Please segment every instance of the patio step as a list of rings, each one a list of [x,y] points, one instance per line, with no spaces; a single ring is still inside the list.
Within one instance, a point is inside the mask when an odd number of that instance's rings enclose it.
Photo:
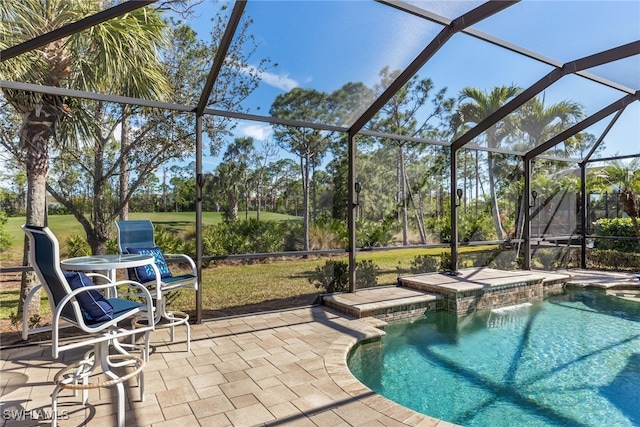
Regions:
[[[396,286],[358,289],[356,293],[344,293],[324,295],[322,299],[323,304],[340,312],[357,318],[370,317],[375,317],[382,320],[392,320],[415,317],[421,315],[426,311],[436,310],[436,301],[443,297],[426,291]]]

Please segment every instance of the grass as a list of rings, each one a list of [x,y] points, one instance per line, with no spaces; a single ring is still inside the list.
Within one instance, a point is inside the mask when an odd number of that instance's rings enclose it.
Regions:
[[[289,257],[245,264],[213,263],[203,270],[203,287],[202,304],[205,318],[248,313],[311,304],[322,291],[309,281],[316,268],[326,263],[327,257]],[[377,285],[396,285],[398,275],[410,274],[411,261],[418,255],[431,255],[438,256],[448,250],[441,248],[410,248],[390,251],[357,253],[357,260],[370,260],[379,267]],[[130,215],[130,219],[149,218],[158,226],[188,231],[191,227],[195,227],[195,215],[191,213],[142,213]],[[61,242],[73,234],[83,235],[83,230],[72,216],[50,216],[49,226]],[[8,319],[17,309],[19,281],[13,281],[11,286],[3,286],[0,290],[0,319]],[[195,296],[193,292],[183,291],[170,299],[169,308],[193,313],[195,306]],[[13,248],[18,257],[13,265],[20,265],[23,232],[20,227],[25,220],[21,218],[10,218],[7,228],[19,248]],[[203,213],[203,224],[214,224],[221,221],[220,213]],[[43,296],[41,313],[43,318],[50,315],[48,303]],[[262,213],[264,219],[291,219],[283,215]],[[461,252],[485,250],[490,247],[462,247]],[[347,256],[335,256],[330,258],[348,262]]]
[[[323,265],[328,258],[297,259],[293,258],[273,260],[262,263],[229,265],[229,264],[212,265],[208,268],[203,269],[203,288],[202,305],[207,317],[216,317],[311,304],[322,291],[309,281],[316,267]],[[410,264],[412,259],[418,255],[440,255],[443,249],[419,249],[411,248],[377,253],[373,252],[358,256],[358,260],[372,260],[379,268],[377,279],[378,285],[396,285],[398,276],[410,274]],[[18,289],[0,289],[0,318],[6,319],[16,310],[18,298]],[[195,297],[193,292],[183,291],[169,299],[171,309],[192,312],[195,306]],[[49,314],[49,308],[43,297],[43,316]],[[330,258],[347,262],[347,256]],[[463,248],[462,251],[469,251],[471,248]]]
[[[150,219],[156,227],[172,231],[191,232],[195,230],[195,212],[151,212],[149,213],[129,213],[129,219]],[[25,217],[10,217],[5,228],[12,240],[12,247],[0,254],[0,264],[4,266],[17,266],[22,264],[22,249],[25,235],[21,228],[25,221]],[[72,235],[86,236],[81,224],[71,215],[50,215],[48,226],[56,236],[61,245]],[[214,225],[222,222],[222,215],[218,212],[203,212],[202,221],[203,225]],[[269,212],[260,212],[261,220],[288,220],[298,218],[293,216]],[[115,225],[112,225],[112,236],[116,235]],[[249,216],[255,218],[256,213],[250,211]],[[240,212],[241,217],[244,218],[244,213]]]

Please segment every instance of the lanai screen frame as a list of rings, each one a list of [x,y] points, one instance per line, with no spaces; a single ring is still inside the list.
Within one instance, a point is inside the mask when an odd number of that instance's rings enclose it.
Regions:
[[[582,247],[581,266],[586,269],[586,167],[588,163],[640,157],[640,153],[632,155],[593,159],[593,154],[629,103],[640,101],[640,92],[588,73],[587,69],[640,54],[640,40],[620,46],[563,64],[469,27],[519,2],[515,1],[489,1],[454,19],[449,19],[401,1],[377,0],[378,2],[444,26],[442,30],[398,76],[391,84],[350,127],[327,125],[207,108],[207,102],[248,1],[236,0],[197,106],[168,103],[19,82],[0,80],[0,87],[42,93],[191,113],[196,114],[196,195],[196,262],[199,280],[202,281],[202,192],[204,177],[202,169],[203,153],[203,117],[207,115],[346,133],[348,144],[348,202],[350,206],[348,218],[349,242],[349,270],[350,292],[356,292],[356,230],[355,211],[357,207],[355,186],[356,156],[356,139],[358,135],[376,136],[398,140],[412,140],[433,145],[433,141],[368,131],[363,128],[375,115],[429,60],[455,34],[461,32],[551,66],[552,70],[484,120],[450,143],[439,144],[450,147],[450,183],[452,191],[458,187],[456,153],[463,148],[471,148],[468,143],[559,79],[570,74],[574,74],[620,91],[626,95],[559,134],[526,152],[513,154],[521,156],[524,164],[524,206],[530,206],[532,161],[539,157],[545,157],[544,152],[593,124],[615,113],[609,124],[584,159],[574,159],[580,168],[582,203],[581,231]],[[130,0],[0,52],[0,61],[4,61],[136,9],[154,4],[159,0]],[[451,243],[451,273],[456,274],[458,263],[458,223],[456,198],[450,197]],[[531,269],[531,228],[530,207],[525,211],[523,240],[524,246],[524,270]],[[202,323],[202,285],[196,293],[196,322]],[[484,147],[471,147],[481,151],[492,151]]]

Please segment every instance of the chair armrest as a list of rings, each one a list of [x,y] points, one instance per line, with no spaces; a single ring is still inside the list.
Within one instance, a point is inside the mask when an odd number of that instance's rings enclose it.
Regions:
[[[148,290],[140,283],[128,280],[124,280],[107,284],[82,287],[74,290],[63,298],[56,308],[53,314],[52,337],[52,356],[58,359],[60,351],[64,351],[70,349],[93,344],[107,340],[117,339],[118,337],[129,336],[136,333],[154,330],[154,309],[151,296]],[[121,316],[110,321],[102,322],[96,327],[91,328],[86,326],[82,318],[82,314],[74,308],[76,315],[80,314],[80,318],[75,322],[75,326],[95,337],[86,341],[72,342],[63,346],[60,346],[59,332],[62,309],[80,293],[92,290],[99,290],[119,286],[125,284],[140,289],[140,294],[146,299],[146,307],[142,308],[138,311],[133,312],[148,322],[146,327],[140,328],[135,328],[125,331],[119,327],[114,333],[104,334],[101,336],[96,336],[95,334],[105,329],[113,327],[129,316]]]
[[[196,266],[194,260],[189,256],[185,254],[164,254],[165,259],[167,259],[167,261],[176,262],[185,262],[189,265],[192,270],[194,275],[196,275]]]
[[[138,282],[130,280],[123,280],[121,281],[99,285],[87,286],[75,289],[64,297],[56,307],[53,316],[53,328],[55,336],[60,323],[62,311],[65,306],[75,298],[75,296],[83,292],[113,288],[122,285],[129,285],[140,290],[138,296],[145,299],[146,310],[151,321],[150,325],[153,325],[153,299],[148,289],[143,285]],[[86,326],[80,316],[77,326],[84,331],[90,333],[97,332],[112,326],[112,322],[103,322],[99,327],[91,328]]]
[[[99,277],[105,280],[108,284],[112,283],[112,279],[107,276],[99,273],[92,272],[88,272],[84,274],[86,275],[86,276],[91,278],[92,277]]]

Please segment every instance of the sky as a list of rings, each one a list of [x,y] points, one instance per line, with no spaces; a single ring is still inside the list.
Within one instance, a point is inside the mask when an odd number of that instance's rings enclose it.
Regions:
[[[265,73],[259,88],[241,105],[255,114],[266,115],[274,98],[296,87],[332,92],[348,82],[359,81],[371,86],[377,84],[380,70],[386,66],[394,70],[404,69],[443,27],[376,2],[360,0],[336,1],[286,1],[254,0],[247,3],[245,14],[254,19],[249,31],[255,35],[258,46],[254,58],[269,57],[278,66]],[[563,63],[640,39],[640,2],[636,0],[614,1],[547,1],[525,0],[473,26],[480,30]],[[514,84],[526,88],[550,71],[552,67],[497,47],[464,34],[455,34],[419,72],[419,76],[431,78],[437,88],[447,87],[448,95],[456,97],[462,87],[471,86],[490,91],[494,86]],[[624,96],[621,92],[571,74],[553,85],[542,94],[547,105],[565,100],[579,102],[589,115]],[[605,140],[608,149],[602,156],[633,154],[640,151],[640,111],[636,101],[626,111]],[[640,56],[594,70],[601,76],[621,83],[633,89],[640,89]],[[478,1],[419,1],[409,1],[450,19],[479,5]],[[241,122],[237,130],[237,136],[250,136],[259,141],[272,138],[269,124]],[[208,30],[206,15],[214,12],[217,2],[205,0],[201,19],[191,23],[203,38]],[[598,135],[605,129],[609,120],[604,120],[586,130]],[[219,159],[207,159],[209,165],[215,165]]]
[[[275,97],[297,87],[333,92],[349,82],[362,82],[371,87],[378,83],[380,71],[384,66],[394,70],[403,70],[441,30],[441,26],[377,2],[366,0],[249,0],[244,13],[253,19],[250,30],[259,45],[251,61],[255,67],[260,58],[270,58],[275,66],[263,74],[259,88],[240,105],[251,113],[266,116]],[[573,0],[524,0],[477,24],[474,28],[525,48],[533,50],[561,63],[587,56],[622,44],[640,40],[640,0],[577,1]],[[513,84],[526,88],[550,71],[551,67],[464,34],[455,34],[419,72],[420,77],[432,79],[436,88],[446,87],[448,96],[456,97],[463,87],[470,86],[489,91],[496,86]],[[621,92],[573,75],[564,78],[544,91],[545,104],[569,100],[580,103],[590,115],[623,96]],[[640,152],[640,103],[634,101],[604,140],[608,148],[601,156],[626,155]],[[637,90],[640,89],[640,55],[589,71]],[[443,1],[409,0],[410,3],[451,19],[480,5],[480,1],[449,0]],[[210,17],[219,9],[220,1],[204,0],[196,9],[197,18],[189,22],[202,39],[207,39],[210,28]],[[269,124],[243,121],[238,124],[234,137],[252,136],[258,143],[273,138]],[[204,171],[212,171],[220,161],[219,157],[208,157],[204,159]],[[607,126],[609,120],[603,120],[586,130],[598,136]]]

